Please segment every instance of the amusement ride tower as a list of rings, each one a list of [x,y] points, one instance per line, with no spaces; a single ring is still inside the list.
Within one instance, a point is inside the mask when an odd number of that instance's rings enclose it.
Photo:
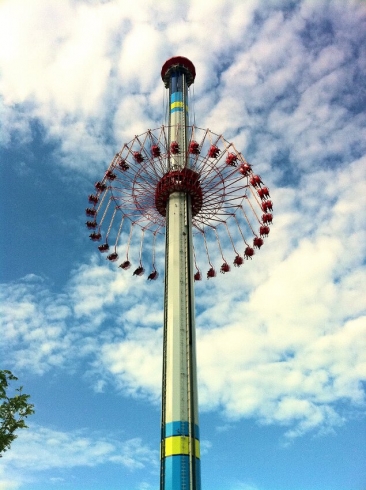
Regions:
[[[146,248],[152,256],[152,269],[148,277],[150,281],[159,277],[155,262],[156,242],[165,235],[165,278],[162,397],[160,490],[201,490],[196,353],[194,282],[202,279],[202,273],[197,264],[197,257],[206,256],[208,264],[207,279],[214,278],[217,274],[211,257],[221,256],[222,262],[219,272],[226,273],[231,269],[226,257],[230,250],[234,255],[233,265],[239,267],[263,245],[263,238],[268,235],[272,221],[272,202],[260,176],[253,173],[251,166],[234,146],[220,135],[190,125],[188,103],[189,88],[195,79],[195,68],[191,61],[184,57],[177,56],[165,61],[161,73],[164,84],[169,91],[168,106],[168,124],[135,137],[116,154],[102,180],[95,183],[96,192],[88,197],[91,206],[86,209],[88,229],[93,230],[89,237],[94,241],[103,241],[98,247],[100,252],[109,252],[107,259],[112,262],[119,259],[118,249],[125,244],[125,259],[118,265],[123,271],[130,268],[130,249],[139,250],[139,263],[132,275],[141,276],[146,272],[142,263],[148,261]],[[110,251],[111,234],[115,234],[113,250]],[[102,233],[104,223],[109,223],[106,232]]]
[[[158,184],[157,191],[157,200],[169,190],[169,194],[165,208],[166,222],[165,300],[162,403],[161,480],[161,489],[200,489],[200,455],[197,388],[193,280],[192,213],[197,213],[201,208],[202,194],[198,174],[187,165],[188,145],[187,133],[188,123],[188,88],[195,79],[195,69],[192,63],[184,58],[172,58],[163,65],[162,76],[165,85],[169,90],[169,142],[176,141],[181,152],[170,158],[168,165],[168,171]],[[177,180],[179,186],[176,191],[170,192],[172,185],[174,190],[174,180]]]

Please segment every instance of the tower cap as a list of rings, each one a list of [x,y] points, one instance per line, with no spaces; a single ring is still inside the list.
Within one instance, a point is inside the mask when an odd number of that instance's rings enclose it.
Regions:
[[[169,84],[169,79],[170,73],[172,68],[178,67],[183,68],[187,75],[187,83],[189,87],[194,81],[196,74],[195,68],[192,62],[188,58],[181,56],[176,56],[167,60],[164,64],[161,71],[161,76],[166,88],[168,88]]]

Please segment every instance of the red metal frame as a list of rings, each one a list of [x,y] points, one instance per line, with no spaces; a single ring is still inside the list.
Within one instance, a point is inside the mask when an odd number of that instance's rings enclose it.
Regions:
[[[260,176],[254,173],[251,166],[237,149],[221,135],[193,126],[187,127],[188,145],[185,166],[181,168],[181,151],[176,142],[168,139],[169,128],[164,126],[136,136],[116,154],[101,180],[95,184],[95,193],[89,196],[89,207],[85,210],[89,219],[86,223],[87,228],[94,231],[90,235],[91,240],[102,242],[98,247],[101,252],[108,252],[110,239],[114,248],[107,257],[111,262],[117,260],[120,237],[129,233],[126,256],[119,267],[127,270],[131,265],[128,253],[134,229],[141,229],[142,236],[147,232],[151,232],[154,238],[152,271],[148,277],[151,281],[159,277],[155,267],[155,238],[164,234],[167,201],[172,192],[185,192],[191,196],[194,242],[203,237],[210,272],[207,277],[215,277],[217,271],[210,261],[209,248],[217,247],[223,260],[220,271],[224,273],[231,271],[225,256],[231,250],[234,265],[238,267],[254,255],[254,249],[262,248],[264,237],[268,236],[273,219],[273,204],[270,198],[269,188],[264,185]],[[142,275],[144,269],[141,263],[143,243],[141,239],[139,266],[133,275]],[[163,68],[168,71],[177,61],[177,57],[167,61]],[[195,280],[199,280],[203,277],[196,264]],[[125,229],[130,222],[130,231]],[[183,65],[187,70],[193,67]]]

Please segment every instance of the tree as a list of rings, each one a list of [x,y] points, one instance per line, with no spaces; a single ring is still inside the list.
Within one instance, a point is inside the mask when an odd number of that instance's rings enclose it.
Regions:
[[[14,434],[17,429],[28,428],[24,421],[28,416],[34,413],[34,405],[27,403],[30,396],[22,393],[23,386],[21,386],[15,390],[18,393],[11,397],[7,395],[7,390],[9,387],[9,382],[18,380],[18,378],[11,373],[13,372],[6,370],[0,370],[0,425],[0,457],[6,450],[10,448],[11,444],[18,436]]]

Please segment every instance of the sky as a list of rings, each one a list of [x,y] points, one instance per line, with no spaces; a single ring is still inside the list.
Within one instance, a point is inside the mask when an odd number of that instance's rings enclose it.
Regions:
[[[160,75],[162,65],[170,56],[183,55],[195,64],[197,75],[189,94],[197,125],[231,140],[269,187],[274,205],[274,222],[263,247],[242,267],[195,284],[202,475],[203,490],[366,490],[366,464],[366,296],[365,231],[366,187],[366,2],[359,0],[210,0],[178,1],[123,0],[1,0],[0,5],[0,34],[1,290],[0,368],[12,370],[37,410],[0,462],[0,490],[153,490],[158,489],[162,347],[164,246],[157,247],[158,280],[152,282],[122,270],[99,253],[85,226],[85,209],[95,181],[100,180],[116,152],[136,135],[165,124],[165,90]]]

